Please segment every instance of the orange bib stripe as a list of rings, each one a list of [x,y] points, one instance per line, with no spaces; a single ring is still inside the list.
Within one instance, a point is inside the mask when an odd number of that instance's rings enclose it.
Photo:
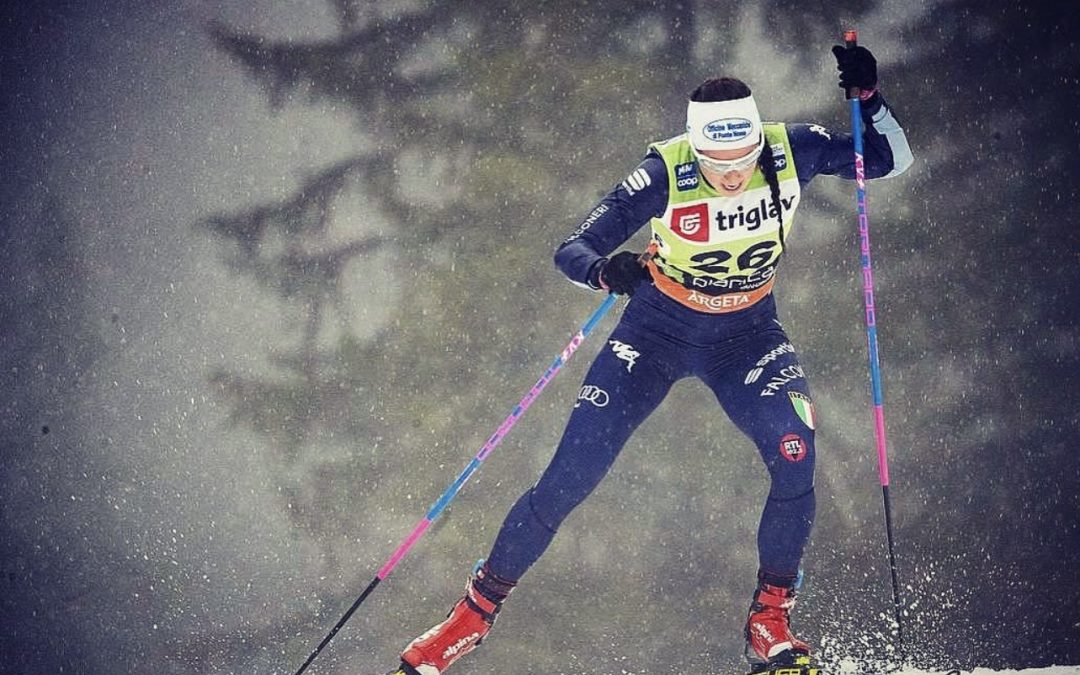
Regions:
[[[722,314],[738,311],[752,306],[767,296],[772,290],[776,277],[771,278],[762,286],[751,291],[728,293],[717,295],[708,295],[695,290],[686,288],[661,272],[655,263],[649,260],[648,267],[655,285],[661,292],[687,307],[696,311],[711,314]]]

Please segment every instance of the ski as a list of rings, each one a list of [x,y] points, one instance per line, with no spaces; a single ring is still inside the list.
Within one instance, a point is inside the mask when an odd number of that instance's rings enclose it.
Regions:
[[[825,675],[824,669],[812,661],[809,655],[795,654],[777,661],[756,667],[748,675]]]
[[[768,667],[762,670],[751,671],[750,675],[826,675],[825,671],[818,665],[809,664],[803,665],[788,665]]]
[[[764,664],[750,671],[749,675],[827,675],[826,671],[819,665],[812,662],[809,656],[799,655],[792,660],[781,663]],[[385,675],[420,675],[415,669],[403,663],[396,670],[390,671]]]

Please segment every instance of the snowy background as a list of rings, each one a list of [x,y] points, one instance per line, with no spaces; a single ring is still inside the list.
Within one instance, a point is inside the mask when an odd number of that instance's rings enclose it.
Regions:
[[[913,667],[930,670],[1080,665],[1080,496],[1077,291],[1080,235],[1074,214],[1079,126],[1070,104],[1080,86],[1077,20],[1038,4],[943,0],[939,2],[514,2],[254,0],[32,2],[0,10],[0,159],[0,529],[2,673],[292,673],[600,301],[565,282],[549,262],[552,249],[637,162],[647,142],[679,132],[685,94],[708,75],[735,74],[750,83],[767,118],[848,127],[829,49],[843,26],[855,25],[880,62],[882,86],[906,128],[918,162],[905,176],[869,188],[900,574]],[[470,673],[736,672],[756,561],[752,540],[766,484],[755,454],[697,383],[683,382],[630,443],[612,473],[514,595],[487,645],[460,666]],[[869,403],[851,184],[823,178],[808,189],[777,292],[783,319],[808,371],[820,414],[819,513],[797,625],[828,660],[877,666],[893,662],[890,595]],[[383,673],[410,639],[444,615],[512,503],[548,461],[596,344],[588,342],[432,530],[340,633],[311,673]]]

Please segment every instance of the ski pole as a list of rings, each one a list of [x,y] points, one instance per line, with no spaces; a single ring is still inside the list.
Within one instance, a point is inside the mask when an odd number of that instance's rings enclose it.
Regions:
[[[610,293],[536,383],[483,445],[475,456],[419,522],[377,573],[373,579],[348,610],[308,657],[294,675],[301,675],[339,631],[382,580],[386,578],[449,504],[472,475],[509,432],[519,419],[615,303],[617,296]]]
[[[894,543],[891,506],[889,492],[889,474],[877,334],[868,218],[865,187],[865,171],[863,151],[863,125],[862,121],[860,91],[857,87],[851,87],[845,92],[850,104],[853,131],[858,225],[859,230],[870,377],[871,381],[876,444],[882,493],[897,635],[901,658],[904,659],[904,641],[902,625],[902,612]],[[849,29],[844,32],[845,47],[850,50],[857,46],[857,30]]]

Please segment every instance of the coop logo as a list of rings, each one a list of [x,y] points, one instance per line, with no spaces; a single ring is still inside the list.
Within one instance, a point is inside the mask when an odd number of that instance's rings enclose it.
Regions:
[[[686,191],[696,189],[699,184],[698,170],[696,161],[682,164],[676,165],[674,171],[677,191]]]
[[[713,141],[723,142],[738,141],[744,139],[751,134],[754,125],[750,120],[743,118],[724,118],[707,123],[702,130],[703,135]]]
[[[709,217],[707,204],[697,204],[692,206],[675,208],[671,214],[670,227],[675,234],[688,241],[707,242],[709,237],[708,227]]]
[[[785,146],[781,143],[770,145],[772,150],[775,169],[778,171],[782,171],[787,168],[787,160]]]
[[[787,434],[781,438],[779,449],[781,456],[785,459],[791,462],[799,462],[806,458],[808,452],[806,443],[798,434]]]
[[[610,400],[609,394],[604,390],[592,385],[584,385],[581,389],[576,403],[574,407],[576,408],[580,406],[582,401],[586,401],[599,408],[606,407]]]

